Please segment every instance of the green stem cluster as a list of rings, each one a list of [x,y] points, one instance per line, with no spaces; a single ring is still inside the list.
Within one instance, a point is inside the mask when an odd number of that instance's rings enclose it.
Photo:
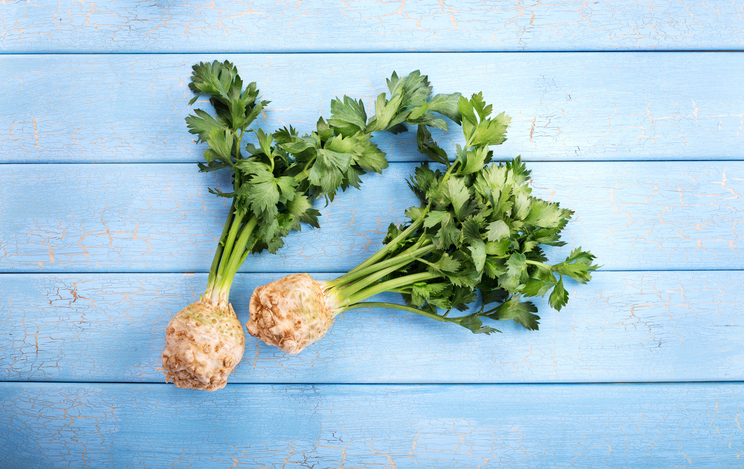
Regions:
[[[423,234],[419,234],[418,240],[409,248],[399,253],[390,255],[402,244],[418,231],[430,209],[427,206],[417,219],[391,241],[369,258],[341,277],[326,283],[330,297],[335,298],[339,307],[336,311],[336,315],[345,311],[370,307],[382,307],[411,312],[442,321],[449,321],[446,318],[420,309],[394,303],[364,302],[364,300],[383,293],[407,293],[414,284],[441,277],[438,273],[422,272],[397,278],[383,282],[378,282],[383,278],[417,261],[427,263],[424,256],[436,250],[431,240]],[[443,177],[443,182],[448,179],[461,161],[456,160],[449,165]]]
[[[397,254],[393,254],[397,247],[405,241],[421,227],[428,210],[424,210],[421,216],[396,237],[368,259],[344,275],[326,283],[330,296],[337,299],[339,307],[336,314],[344,311],[369,307],[369,303],[362,303],[365,299],[387,292],[403,291],[416,283],[436,278],[438,274],[427,272],[413,274],[382,282],[380,280],[392,273],[399,270],[416,261],[423,261],[423,257],[435,250],[430,240],[421,235],[417,241],[411,247]],[[419,313],[426,315],[431,314],[411,307],[386,303],[386,307]]]
[[[258,220],[255,215],[248,217],[248,212],[237,210],[234,197],[210,269],[206,291],[203,297],[205,301],[225,306],[228,301],[232,282],[238,270],[249,254],[255,241],[252,236],[257,225]],[[234,187],[235,191],[241,186],[240,173],[235,171]],[[240,139],[238,139],[236,160],[240,160],[239,147]]]

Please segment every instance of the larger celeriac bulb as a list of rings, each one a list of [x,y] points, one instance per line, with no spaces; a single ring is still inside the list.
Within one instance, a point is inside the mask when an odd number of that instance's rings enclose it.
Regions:
[[[162,354],[162,363],[166,376],[166,382],[171,381],[178,387],[211,391],[223,388],[226,384],[229,375],[242,358],[245,345],[245,339],[242,327],[230,304],[223,306],[200,301],[189,305],[176,314],[166,328],[166,346]]]

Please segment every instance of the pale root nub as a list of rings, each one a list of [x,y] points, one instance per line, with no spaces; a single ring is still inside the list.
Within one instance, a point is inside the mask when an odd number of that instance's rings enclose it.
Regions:
[[[245,345],[245,339],[242,327],[230,305],[219,307],[203,302],[195,302],[183,309],[171,320],[166,329],[166,347],[162,354],[162,363],[166,376],[166,382],[171,381],[178,387],[211,391],[223,388],[226,384],[229,375],[242,358]]]
[[[255,289],[250,300],[250,319],[246,325],[248,332],[268,344],[277,346],[287,353],[296,354],[325,335],[331,325],[335,315],[334,307],[324,291],[321,284],[315,281],[308,274],[293,274]]]

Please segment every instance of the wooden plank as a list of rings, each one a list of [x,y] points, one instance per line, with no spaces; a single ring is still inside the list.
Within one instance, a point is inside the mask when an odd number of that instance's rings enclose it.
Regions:
[[[744,445],[741,424],[744,414],[744,385],[732,384],[597,385],[323,386],[231,386],[214,393],[186,391],[163,385],[27,384],[0,384],[0,434],[9,451],[0,454],[0,462],[6,467],[173,467],[246,467],[447,468],[608,467],[740,467]]]
[[[402,74],[418,68],[430,76],[436,92],[483,92],[487,100],[513,118],[508,140],[502,147],[503,154],[534,160],[619,160],[740,159],[742,155],[744,116],[739,103],[744,102],[744,55],[733,53],[664,53],[484,54],[459,54],[142,55],[0,56],[0,86],[11,91],[0,95],[0,162],[183,162],[200,160],[203,148],[194,145],[182,119],[191,111],[186,105],[192,94],[186,89],[192,63],[227,58],[236,62],[246,80],[255,81],[271,104],[261,125],[269,131],[290,123],[304,132],[312,129],[321,113],[327,116],[330,99],[345,94],[361,97],[368,105],[385,87],[385,79],[394,70]],[[394,161],[420,161],[411,135],[376,137]],[[446,143],[458,141],[459,130],[448,136],[437,135]]]
[[[4,165],[0,174],[0,263],[0,272],[207,272],[228,209],[224,200],[207,193],[207,188],[218,185],[227,190],[226,174],[203,175],[192,164],[158,165]],[[744,253],[740,247],[741,194],[744,189],[744,162],[569,163],[531,163],[534,193],[572,208],[577,213],[564,234],[569,246],[552,251],[556,259],[578,245],[590,248],[607,270],[701,269],[742,269]],[[321,230],[307,230],[289,235],[286,245],[277,255],[257,255],[243,266],[244,272],[347,271],[377,250],[390,222],[402,222],[405,208],[417,203],[405,182],[415,164],[394,164],[381,175],[367,175],[362,190],[340,195],[331,205],[322,209]]]
[[[743,22],[740,3],[718,1],[638,2],[622,1],[588,3],[575,0],[507,4],[462,0],[452,4],[429,1],[403,2],[382,2],[367,0],[348,2],[324,2],[319,0],[285,3],[226,0],[160,4],[130,0],[91,5],[70,0],[41,0],[33,2],[4,2],[0,34],[0,52],[209,52],[348,51],[473,51],[576,50],[737,49],[742,47]]]
[[[509,322],[494,323],[504,334],[474,335],[465,329],[390,310],[357,311],[344,314],[322,340],[297,356],[289,356],[248,336],[244,359],[231,376],[230,383],[451,383],[724,381],[744,378],[744,312],[744,272],[598,272],[588,285],[569,284],[570,304],[559,313],[549,308],[545,300],[537,300],[541,318],[540,331],[529,332]],[[104,274],[46,275],[0,275],[0,327],[5,337],[0,343],[0,379],[14,381],[64,381],[163,382],[159,356],[164,345],[164,330],[172,315],[201,294],[207,275],[157,274]],[[230,295],[241,322],[248,320],[248,300],[254,288],[277,278],[277,274],[239,274]],[[396,295],[387,295],[386,300],[401,301]]]

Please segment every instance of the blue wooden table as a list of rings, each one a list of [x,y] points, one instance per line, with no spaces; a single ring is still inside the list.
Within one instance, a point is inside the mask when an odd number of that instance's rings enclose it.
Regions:
[[[554,2],[404,1],[140,1],[5,0],[0,7],[0,467],[490,468],[495,467],[743,467],[744,463],[744,58],[744,5],[741,1]],[[185,129],[190,68],[195,61],[229,59],[273,102],[258,124],[269,131],[287,123],[307,132],[335,95],[360,96],[369,107],[392,71],[428,73],[437,93],[484,91],[485,99],[514,118],[508,140],[495,154],[503,160],[521,154],[533,171],[534,193],[576,210],[567,232],[568,247],[589,247],[603,266],[589,285],[569,284],[570,304],[558,313],[540,300],[541,330],[533,333],[506,323],[500,336],[483,336],[395,311],[359,311],[344,314],[322,341],[293,357],[249,338],[244,358],[225,389],[212,393],[185,391],[164,383],[159,363],[168,319],[200,294],[228,206],[206,189],[230,183],[226,175],[197,173],[202,151]],[[363,190],[346,192],[322,211],[321,229],[292,234],[278,255],[261,255],[247,261],[233,286],[232,303],[245,313],[252,289],[287,273],[308,271],[323,279],[347,270],[377,250],[389,221],[403,221],[403,210],[414,201],[403,180],[421,158],[409,136],[376,137],[392,163],[383,175],[366,175]],[[441,136],[448,149],[459,139]]]

